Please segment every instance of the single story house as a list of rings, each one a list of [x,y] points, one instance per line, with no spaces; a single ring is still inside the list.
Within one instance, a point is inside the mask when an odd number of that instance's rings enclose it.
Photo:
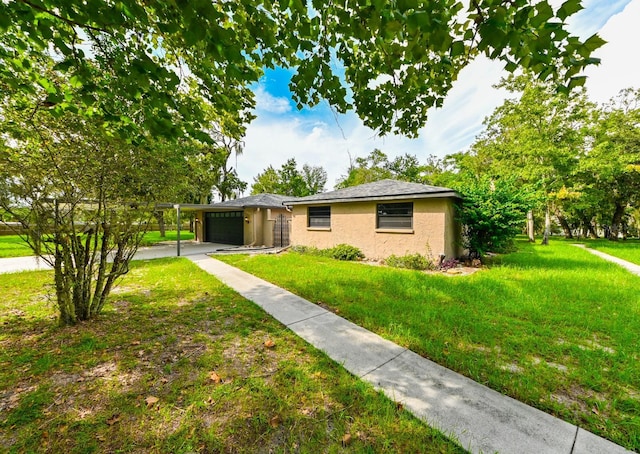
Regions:
[[[383,259],[393,254],[398,255],[417,253],[431,256],[435,261],[444,254],[447,258],[461,256],[460,229],[455,220],[455,202],[461,196],[452,189],[387,179],[361,185],[295,199],[289,197],[283,202],[293,208],[291,244],[327,248],[344,243],[358,247],[368,258]]]
[[[289,242],[289,232],[291,217],[291,211],[282,203],[286,199],[292,198],[275,194],[260,194],[207,205],[184,205],[188,208],[196,212],[195,241],[236,245],[259,246],[286,246]]]

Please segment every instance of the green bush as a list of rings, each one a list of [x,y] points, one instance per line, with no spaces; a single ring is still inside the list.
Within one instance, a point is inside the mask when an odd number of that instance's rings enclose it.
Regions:
[[[432,270],[436,268],[433,262],[429,258],[418,253],[413,254],[409,254],[402,256],[391,255],[384,260],[385,264],[392,267],[419,270]]]
[[[515,235],[521,231],[527,211],[533,208],[537,200],[534,188],[518,185],[514,180],[506,179],[493,180],[485,177],[479,180],[462,181],[456,189],[463,195],[463,201],[459,204],[457,212],[457,219],[463,227],[463,246],[468,250],[470,258],[480,258],[488,252],[499,252],[507,250],[511,247]]]
[[[328,257],[339,260],[350,261],[360,260],[364,258],[364,254],[356,247],[346,244],[340,244],[331,248],[321,249],[311,246],[305,246],[299,245],[291,247],[291,250],[298,253],[308,255]]]
[[[329,257],[339,260],[350,261],[360,260],[364,258],[364,255],[359,248],[346,244],[340,244],[325,250],[325,251]]]

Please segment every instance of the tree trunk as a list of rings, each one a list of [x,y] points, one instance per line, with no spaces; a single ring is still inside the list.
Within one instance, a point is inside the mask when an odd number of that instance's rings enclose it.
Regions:
[[[624,214],[625,206],[616,201],[616,203],[614,214],[612,218],[612,222],[609,234],[608,239],[612,241],[618,241],[618,236],[620,231],[620,227]]]
[[[548,245],[549,243],[549,239],[551,232],[551,218],[549,206],[547,205],[546,209],[545,210],[545,227],[544,232],[543,239],[541,243],[543,245]]]
[[[164,218],[164,211],[160,210],[153,213],[158,223],[160,234],[160,236],[164,238],[166,235],[166,228]]]
[[[570,227],[565,217],[557,211],[556,210],[556,215],[563,230],[565,235],[565,238],[569,239],[573,239],[573,235]]]
[[[533,212],[534,211],[530,210],[527,213],[527,232],[529,240],[529,242],[534,243],[535,243],[535,229]]]
[[[585,227],[586,227],[589,234],[590,238],[595,239],[599,238],[597,232],[595,224],[592,220],[591,220],[586,221],[585,219]]]

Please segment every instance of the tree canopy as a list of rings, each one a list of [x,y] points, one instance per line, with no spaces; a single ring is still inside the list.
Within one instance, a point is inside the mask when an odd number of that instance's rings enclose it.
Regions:
[[[319,193],[324,191],[327,179],[327,172],[323,167],[304,164],[301,171],[297,167],[296,159],[292,158],[284,163],[278,171],[271,166],[255,177],[251,192],[253,194],[268,193],[279,194],[297,197],[302,197]]]
[[[177,2],[125,0],[11,0],[0,3],[0,91],[22,90],[37,95],[38,104],[59,115],[68,110],[102,119],[125,138],[136,137],[140,130],[157,135],[188,135],[203,140],[212,140],[206,132],[210,119],[206,106],[215,106],[215,119],[231,137],[240,138],[255,100],[249,87],[261,77],[264,69],[277,66],[296,68],[291,87],[297,106],[314,105],[324,98],[340,113],[353,108],[367,125],[383,133],[394,131],[414,136],[427,119],[427,109],[441,104],[461,70],[478,54],[503,61],[508,71],[523,67],[544,80],[554,79],[565,88],[582,84],[585,78],[578,73],[587,65],[598,63],[590,54],[605,42],[595,34],[583,42],[566,30],[566,19],[581,9],[580,0],[567,0],[555,11],[548,2],[473,0],[466,9],[461,1],[404,0],[389,2],[380,0],[335,2],[291,0],[262,0]],[[56,71],[67,75],[60,81],[40,72],[34,60],[53,59]]]
[[[487,129],[476,141],[469,152],[454,155],[448,158],[459,173],[470,175],[475,178],[488,177],[495,179],[511,178],[524,188],[535,187],[548,214],[553,214],[568,237],[578,230],[597,237],[597,226],[609,239],[616,240],[622,230],[624,235],[640,202],[637,196],[640,186],[640,90],[626,89],[604,106],[598,106],[588,101],[586,92],[580,91],[569,96],[554,91],[552,86],[523,77],[506,81],[506,86],[517,96],[507,100],[486,120]]]
[[[357,157],[351,162],[346,175],[341,177],[336,186],[337,189],[363,184],[390,178],[405,181],[423,183],[425,182],[427,167],[420,164],[418,159],[415,155],[405,154],[390,160],[386,154],[378,149],[374,149],[370,154],[365,157]]]

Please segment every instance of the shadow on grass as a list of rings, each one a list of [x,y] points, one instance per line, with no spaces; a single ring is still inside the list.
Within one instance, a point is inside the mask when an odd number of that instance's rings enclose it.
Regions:
[[[53,452],[131,451],[148,452],[251,452],[258,446],[266,450],[287,451],[297,446],[306,451],[341,450],[344,434],[353,433],[352,449],[379,452],[416,452],[423,446],[435,446],[438,452],[463,452],[456,445],[429,429],[369,387],[357,381],[340,367],[287,331],[258,308],[185,261],[157,260],[133,266],[131,279],[126,279],[120,292],[113,295],[103,314],[96,320],[71,327],[59,328],[44,316],[12,320],[13,332],[3,332],[0,377],[0,451]],[[266,338],[275,339],[275,347],[267,348],[264,343]],[[140,286],[131,285],[144,277]]]

